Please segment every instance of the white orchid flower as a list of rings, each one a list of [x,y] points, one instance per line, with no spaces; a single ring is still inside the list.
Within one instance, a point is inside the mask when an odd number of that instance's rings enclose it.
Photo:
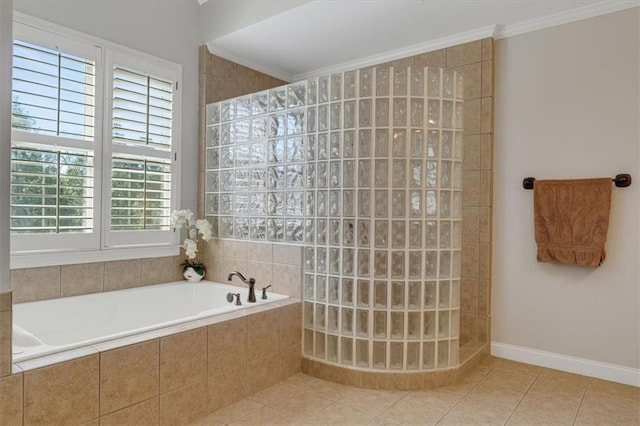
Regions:
[[[190,239],[185,239],[183,246],[185,253],[189,260],[194,259],[195,259],[197,251],[197,243],[194,241]]]

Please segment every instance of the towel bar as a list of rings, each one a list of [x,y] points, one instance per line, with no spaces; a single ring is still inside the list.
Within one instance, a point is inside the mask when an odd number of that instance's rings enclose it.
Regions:
[[[616,187],[627,187],[631,185],[632,179],[630,174],[618,174],[612,180]],[[534,188],[535,177],[528,177],[523,179],[523,188],[529,190]]]

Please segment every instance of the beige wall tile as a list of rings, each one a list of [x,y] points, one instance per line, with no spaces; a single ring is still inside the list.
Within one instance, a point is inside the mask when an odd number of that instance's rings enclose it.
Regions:
[[[479,246],[479,262],[478,277],[487,280],[491,278],[491,248],[490,244],[481,243]]]
[[[212,325],[208,327],[208,375],[211,376],[221,374],[233,368],[245,365],[247,357],[247,318],[241,318]]]
[[[227,278],[229,273],[233,271],[237,271],[241,273],[246,277],[247,271],[247,263],[246,259],[242,259],[229,257],[223,257],[223,268],[221,272],[221,282],[224,283],[234,285],[245,288],[246,286],[238,277],[234,277],[230,283]]]
[[[145,258],[141,259],[141,285],[149,285],[170,282],[174,280],[173,257],[159,257],[157,258]]]
[[[146,426],[151,426],[158,425],[159,419],[159,401],[158,396],[107,415],[100,418],[100,426],[121,426],[125,425]]]
[[[61,266],[61,294],[63,297],[94,293],[103,291],[104,267],[104,262],[90,263],[70,265],[65,265]]]
[[[287,84],[287,82],[283,81],[271,76],[261,73],[260,76],[260,90],[264,90],[281,86]]]
[[[208,77],[206,73],[200,72],[198,75],[198,83],[200,90],[198,90],[198,105],[206,105],[208,102],[207,95]]]
[[[478,40],[447,48],[447,68],[479,62],[482,60],[482,44],[480,40]]]
[[[224,373],[208,377],[207,388],[207,409],[209,412],[214,411],[232,404],[244,398],[247,394],[246,381],[247,374],[246,363],[236,368],[227,368]]]
[[[137,287],[141,285],[141,259],[135,259],[133,260],[128,260],[105,262],[104,290],[108,291],[134,287]]]
[[[302,247],[300,246],[277,244],[273,244],[273,258],[275,263],[283,264],[296,265],[302,265]]]
[[[210,55],[211,63],[211,74],[218,77],[231,77],[236,78],[237,64],[233,62],[220,57],[215,55]]]
[[[464,207],[462,210],[462,242],[479,242],[479,207]]]
[[[281,378],[280,369],[281,369],[282,361],[280,352],[272,352],[274,353],[257,358],[252,361],[247,362],[247,390],[252,393],[261,391],[279,382]]]
[[[11,280],[13,296],[13,302],[18,303],[55,298],[60,297],[61,293],[60,284],[60,266],[52,266],[48,267],[44,267],[20,269],[15,269],[11,271]]]
[[[462,74],[464,79],[464,100],[466,101],[480,98],[482,93],[482,63],[480,62],[470,64],[454,67],[448,69],[455,71],[459,74]]]
[[[237,75],[238,93],[238,97],[246,94],[251,94],[260,91],[260,74],[259,72],[241,65],[237,65]]]
[[[469,341],[474,341],[478,340],[478,318],[476,315],[462,314],[460,316],[460,344],[462,345]]]
[[[493,170],[493,134],[482,134],[481,137],[481,143],[480,147],[481,157],[480,166],[481,170]]]
[[[302,326],[302,304],[296,304],[278,309],[279,317],[279,328],[280,348],[283,349],[301,344]]]
[[[302,289],[302,266],[285,265],[274,263],[273,266],[273,276],[274,278],[272,290],[278,293],[287,295],[293,298],[301,299]]]
[[[482,70],[481,95],[483,97],[493,97],[494,85],[493,61],[489,60],[490,61],[483,61],[481,66]]]
[[[493,172],[490,170],[482,170],[480,178],[480,183],[479,206],[492,206],[493,202],[493,196],[492,192],[493,188]]]
[[[377,63],[376,67],[406,67],[413,66],[414,64],[414,57],[405,57],[407,58],[403,58],[378,64]]]
[[[474,207],[480,205],[480,171],[463,171],[463,180],[462,203],[464,207]]]
[[[482,60],[484,61],[489,60],[493,60],[494,41],[493,38],[486,38],[481,41],[482,43]]]
[[[483,317],[478,318],[478,323],[477,340],[480,342],[489,342],[491,337],[491,316]]]
[[[0,293],[0,312],[2,312],[12,310],[12,292],[11,291],[4,293]]]
[[[475,100],[465,101],[464,104],[464,135],[467,136],[473,135],[481,133],[482,115],[481,103],[481,99],[473,99]]]
[[[478,305],[479,301],[478,290],[478,280],[474,279],[464,278],[461,281],[460,295],[461,297],[461,313],[478,315]]]
[[[270,310],[252,315],[248,324],[247,331],[247,360],[250,361],[256,359],[262,358],[269,354],[279,351],[280,347],[279,331],[279,314],[278,310]]]
[[[261,289],[266,286],[272,284],[273,280],[272,275],[273,264],[270,262],[265,262],[251,261],[247,260],[247,277],[253,277],[256,281],[255,292],[256,290],[256,297],[261,297]],[[268,291],[272,291],[270,288]]]
[[[280,367],[280,380],[285,380],[297,374],[301,371],[302,357],[301,358],[302,349],[300,344],[295,346],[290,346],[287,350],[286,348],[281,350],[280,353],[281,362]]]
[[[150,341],[101,353],[100,358],[100,407],[101,415],[109,413],[156,396],[159,390],[159,340]]]
[[[207,382],[203,376],[203,380],[180,388],[160,396],[160,425],[178,426],[191,424],[206,415],[207,411]]]
[[[418,67],[428,67],[447,68],[447,49],[442,49],[438,50],[424,53],[414,56],[414,65]]]
[[[0,312],[0,377],[9,376],[12,372],[12,311],[8,311]]]
[[[160,393],[164,393],[197,381],[206,377],[207,373],[207,344],[208,332],[206,327],[196,329],[174,335],[160,339]]]
[[[492,219],[492,207],[479,207],[479,241],[485,243],[491,243],[491,235],[492,229],[491,225]]]
[[[462,272],[462,277],[469,278],[477,278],[479,275],[479,245],[475,243],[462,243]]]
[[[481,135],[471,135],[469,136],[465,136],[463,142],[463,164],[464,170],[480,170],[481,162]]]
[[[208,100],[208,103],[221,101],[223,100],[230,99],[235,97],[237,92],[237,83],[235,77],[231,78],[221,77],[211,77],[210,88],[211,86],[211,96]]]
[[[259,261],[264,262],[273,262],[273,244],[267,243],[247,242],[247,260]]]
[[[243,241],[227,240],[222,240],[224,253],[225,257],[241,259],[247,259],[247,243]]]
[[[82,358],[31,371],[24,373],[24,423],[31,425],[71,424],[78,424],[98,417],[99,367],[99,355]]]
[[[491,312],[491,288],[489,280],[478,280],[478,314],[482,316],[488,316]]]
[[[20,374],[0,378],[0,409],[2,424],[6,426],[21,426],[23,423],[23,375]]]
[[[173,281],[180,281],[184,279],[183,275],[184,269],[182,265],[181,265],[184,261],[185,260],[184,256],[173,256],[172,262],[173,266],[172,265],[173,273]]]
[[[493,133],[493,97],[483,97],[481,105],[481,133]]]

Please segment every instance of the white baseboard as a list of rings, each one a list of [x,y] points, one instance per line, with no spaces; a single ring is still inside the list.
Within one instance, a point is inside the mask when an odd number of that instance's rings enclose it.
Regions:
[[[611,364],[555,353],[497,342],[491,342],[491,355],[502,358],[582,375],[639,387],[640,387],[640,369],[636,369],[628,367]]]

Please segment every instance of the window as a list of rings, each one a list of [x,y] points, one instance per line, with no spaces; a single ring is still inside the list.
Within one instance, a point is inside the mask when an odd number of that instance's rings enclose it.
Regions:
[[[76,256],[85,256],[87,261],[172,254],[177,253],[177,239],[169,224],[170,211],[176,208],[179,170],[178,154],[179,103],[178,82],[180,75],[179,66],[87,36],[85,40],[67,36],[63,30],[54,32],[15,22],[14,27],[10,220],[11,225],[12,267],[19,267],[28,260],[28,266],[65,263],[59,255],[72,252]],[[55,261],[42,260],[48,255],[57,256]]]

